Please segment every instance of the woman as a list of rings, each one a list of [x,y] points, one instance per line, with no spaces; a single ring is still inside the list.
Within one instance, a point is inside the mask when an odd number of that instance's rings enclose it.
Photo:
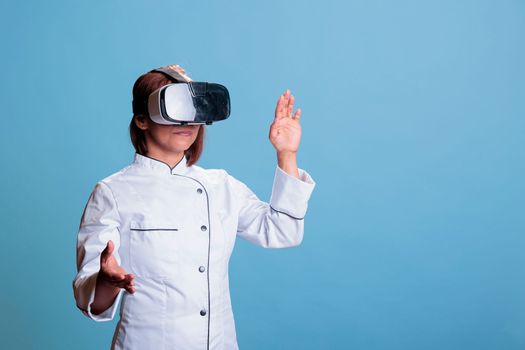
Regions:
[[[92,191],[81,218],[77,241],[77,274],[73,282],[76,303],[85,315],[96,321],[112,321],[121,298],[120,318],[113,338],[112,349],[238,349],[228,283],[228,263],[237,235],[265,248],[280,248],[298,246],[303,238],[304,218],[315,183],[307,172],[297,167],[296,156],[301,136],[300,109],[293,113],[294,98],[288,89],[278,100],[268,138],[277,151],[277,163],[270,202],[262,201],[244,184],[222,169],[205,169],[195,165],[202,151],[205,125],[162,125],[155,122],[144,113],[134,115],[130,124],[130,136],[136,152],[132,164],[98,182]],[[146,100],[151,93],[160,87],[179,82],[159,72],[147,72],[136,81],[133,88],[134,101]],[[168,66],[187,78],[181,66]]]

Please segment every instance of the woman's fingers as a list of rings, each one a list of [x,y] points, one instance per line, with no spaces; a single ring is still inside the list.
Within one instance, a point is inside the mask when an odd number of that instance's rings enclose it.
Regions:
[[[295,113],[293,117],[294,119],[299,120],[301,116],[301,110],[302,109],[298,108]]]
[[[290,97],[290,92],[288,88],[284,94],[284,102],[282,108],[282,112],[281,112],[283,117],[287,117],[287,113]]]
[[[125,278],[129,283],[134,284],[134,278],[135,278],[133,274],[127,274],[125,277]]]
[[[111,282],[117,282],[124,281],[126,277],[125,278],[125,274],[121,273],[115,273],[109,272],[107,275],[107,280]]]
[[[277,103],[275,113],[275,119],[279,119],[282,118],[282,107],[284,103],[284,97],[285,96],[281,95],[280,96]]]
[[[116,279],[107,281],[112,285],[116,287],[123,288],[127,288],[134,287],[135,282],[134,281],[134,275],[130,274],[126,274],[122,279]]]
[[[112,283],[113,286],[120,288],[129,288],[134,287],[134,283],[133,282],[125,281],[121,281],[123,282],[116,283]]]
[[[279,119],[289,117],[291,117],[291,111],[293,111],[293,108],[294,98],[289,89],[287,89],[279,98],[278,102],[277,103],[275,114],[275,119]]]
[[[135,291],[135,288],[134,277],[132,274],[128,274],[127,276],[126,274],[126,282],[122,284],[123,285],[119,288],[124,288],[127,292],[132,293],[136,292]]]
[[[119,269],[111,270],[109,270],[106,272],[109,280],[110,279],[115,281],[119,281],[129,279],[127,280],[135,278],[133,274],[128,274],[126,271],[119,267]]]
[[[121,267],[117,265],[112,267],[107,265],[101,267],[101,277],[105,280],[111,283],[117,283],[123,281],[129,280],[133,280],[134,276],[133,274],[129,274]]]
[[[133,294],[135,291],[135,287],[133,286],[127,286],[125,287],[124,287],[126,291]]]
[[[292,117],[292,115],[294,104],[294,97],[295,96],[291,95],[288,101],[288,103],[286,115],[288,117]]]
[[[135,288],[134,277],[133,275],[129,274],[129,282],[124,288],[130,293],[134,293],[135,292]]]
[[[120,281],[122,282],[112,282],[111,285],[115,287],[122,288],[123,288],[129,285],[129,282],[125,281]]]

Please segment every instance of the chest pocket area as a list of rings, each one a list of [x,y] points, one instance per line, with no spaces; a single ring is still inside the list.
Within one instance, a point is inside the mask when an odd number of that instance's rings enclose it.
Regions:
[[[130,221],[130,240],[129,248],[130,266],[134,274],[140,277],[151,278],[167,278],[175,275],[179,268],[181,235],[182,235],[181,228],[175,223],[152,220]]]

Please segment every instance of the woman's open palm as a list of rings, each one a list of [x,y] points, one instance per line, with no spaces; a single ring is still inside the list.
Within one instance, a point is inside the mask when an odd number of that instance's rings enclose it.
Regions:
[[[301,127],[300,123],[301,109],[298,109],[293,115],[294,97],[288,89],[284,94],[279,97],[275,112],[275,117],[270,127],[269,138],[277,152],[287,152],[296,153],[300,142],[301,134]]]
[[[134,277],[132,274],[128,274],[118,263],[116,259],[113,255],[114,245],[110,239],[107,244],[106,248],[102,251],[100,259],[100,269],[98,277],[101,282],[108,284],[115,287],[127,289],[126,290],[131,293],[135,292],[134,283]]]

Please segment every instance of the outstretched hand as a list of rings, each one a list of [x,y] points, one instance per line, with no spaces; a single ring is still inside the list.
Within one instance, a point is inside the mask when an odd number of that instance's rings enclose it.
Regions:
[[[284,94],[279,97],[275,111],[275,116],[270,128],[269,137],[270,141],[278,153],[290,153],[295,154],[297,152],[301,136],[301,124],[300,126],[301,109],[297,109],[295,113],[293,113],[294,101],[294,97],[288,89]]]
[[[135,293],[134,281],[134,277],[132,274],[128,274],[118,263],[116,259],[113,255],[114,247],[114,243],[110,240],[109,240],[106,247],[102,252],[100,258],[100,270],[98,276],[100,282],[113,287],[123,288],[130,293]]]

